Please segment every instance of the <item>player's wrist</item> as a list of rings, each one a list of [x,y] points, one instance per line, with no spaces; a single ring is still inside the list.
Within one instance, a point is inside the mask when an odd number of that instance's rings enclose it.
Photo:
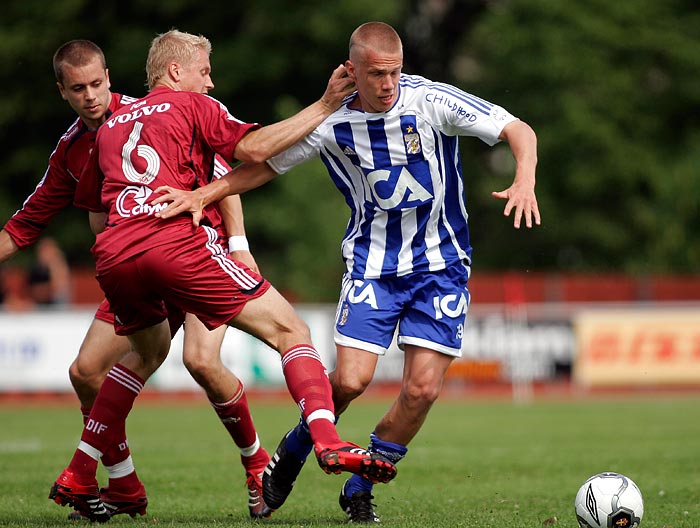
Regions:
[[[245,235],[234,235],[229,237],[228,242],[229,252],[231,253],[235,251],[249,251],[249,244]]]

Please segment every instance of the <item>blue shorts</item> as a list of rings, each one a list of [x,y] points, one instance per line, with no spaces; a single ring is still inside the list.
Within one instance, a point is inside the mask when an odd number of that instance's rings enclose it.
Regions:
[[[459,264],[436,272],[415,273],[404,276],[378,279],[351,279],[346,272],[343,278],[341,295],[337,310],[334,339],[337,344],[356,348],[383,355],[389,347],[397,329],[397,344],[402,349],[408,344],[430,349],[451,356],[460,357],[464,327],[470,299],[468,288],[469,268]]]

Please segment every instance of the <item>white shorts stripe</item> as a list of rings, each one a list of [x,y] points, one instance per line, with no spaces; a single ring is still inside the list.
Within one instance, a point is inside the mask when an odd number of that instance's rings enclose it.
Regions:
[[[218,232],[209,226],[202,226],[209,237],[206,244],[207,249],[211,252],[212,257],[227,274],[244,290],[249,290],[254,288],[260,283],[257,279],[253,277],[240,267],[234,261],[229,258],[223,248],[218,242]]]

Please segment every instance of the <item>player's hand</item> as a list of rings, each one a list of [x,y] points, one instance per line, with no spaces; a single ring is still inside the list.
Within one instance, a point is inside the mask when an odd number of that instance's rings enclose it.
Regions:
[[[236,251],[232,251],[230,254],[233,259],[243,263],[251,270],[259,274],[260,273],[259,268],[252,254],[249,250],[238,250]]]
[[[345,97],[353,92],[354,88],[354,81],[348,77],[346,69],[344,65],[339,65],[333,72],[330,78],[325,92],[321,98],[321,102],[329,108],[329,110],[334,111],[339,107]]]
[[[514,183],[508,188],[499,192],[492,192],[491,195],[496,198],[507,200],[504,210],[504,216],[509,216],[514,209],[513,225],[515,229],[519,229],[521,224],[521,219],[525,218],[525,224],[527,228],[532,228],[534,218],[534,224],[539,226],[541,222],[537,201],[533,186],[526,184]]]
[[[165,219],[188,212],[192,214],[193,224],[198,227],[202,218],[203,202],[201,195],[198,190],[188,191],[167,186],[161,186],[156,189],[154,193],[165,193],[150,202],[153,205],[170,202],[167,207],[159,212],[156,212],[156,216]]]

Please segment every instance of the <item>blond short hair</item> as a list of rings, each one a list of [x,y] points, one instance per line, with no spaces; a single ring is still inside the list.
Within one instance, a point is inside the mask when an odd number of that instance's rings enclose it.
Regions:
[[[191,34],[174,29],[154,37],[150,47],[146,64],[147,84],[149,89],[153,89],[161,78],[167,74],[169,65],[173,62],[177,62],[183,65],[189,64],[194,58],[198,50],[203,50],[209,55],[212,49],[211,43],[205,36]]]

